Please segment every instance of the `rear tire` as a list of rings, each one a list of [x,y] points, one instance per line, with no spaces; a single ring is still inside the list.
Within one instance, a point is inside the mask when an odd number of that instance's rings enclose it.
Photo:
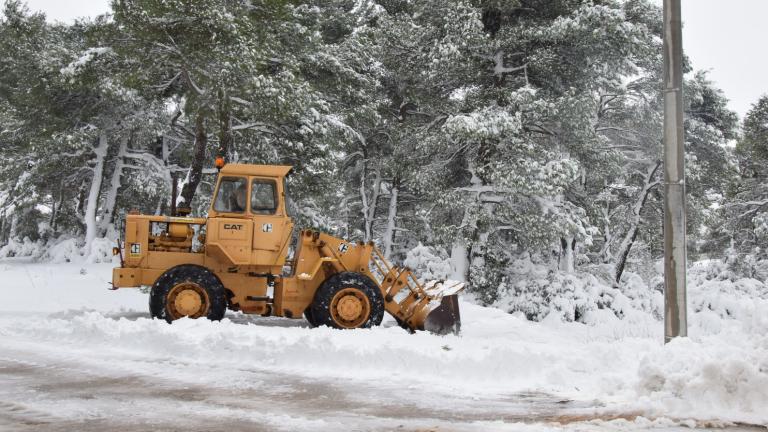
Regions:
[[[383,319],[384,309],[384,302],[380,291],[376,284],[367,277],[359,273],[349,272],[344,272],[332,276],[325,281],[317,291],[312,304],[305,315],[312,326],[325,326],[341,329],[368,328],[379,325]]]
[[[150,292],[149,305],[150,313],[153,318],[163,319],[170,323],[175,320],[186,316],[192,318],[206,317],[210,320],[221,320],[226,312],[227,300],[225,288],[214,274],[205,268],[195,265],[181,265],[172,268],[161,275],[154,284]]]

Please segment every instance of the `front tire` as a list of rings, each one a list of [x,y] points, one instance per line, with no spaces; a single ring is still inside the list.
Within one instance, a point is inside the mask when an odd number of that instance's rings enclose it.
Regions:
[[[313,326],[319,326],[326,325],[330,327],[341,329],[368,328],[379,325],[383,319],[384,309],[383,299],[380,291],[376,284],[367,277],[359,273],[343,272],[332,276],[323,283],[318,290],[306,316]]]
[[[203,267],[192,265],[182,265],[169,269],[158,278],[151,289],[149,303],[150,314],[154,318],[163,319],[170,323],[175,320],[184,317],[196,318],[205,317],[211,320],[221,320],[226,312],[227,302],[225,288],[214,274]]]
[[[316,321],[314,319],[312,312],[312,306],[310,305],[304,312],[304,316],[307,321],[310,325],[312,327],[317,327],[318,325]]]

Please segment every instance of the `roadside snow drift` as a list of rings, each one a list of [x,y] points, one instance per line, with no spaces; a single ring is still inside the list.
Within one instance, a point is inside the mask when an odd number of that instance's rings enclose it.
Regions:
[[[554,313],[539,323],[495,309],[462,302],[462,335],[440,337],[424,333],[411,335],[386,320],[383,327],[368,330],[340,331],[324,328],[310,329],[303,320],[250,317],[233,313],[220,322],[184,319],[171,324],[147,318],[147,295],[133,289],[107,291],[112,265],[31,264],[20,261],[0,262],[0,358],[16,353],[73,359],[87,367],[117,376],[134,373],[159,374],[157,365],[173,365],[162,369],[163,377],[216,388],[256,386],[241,371],[256,370],[312,378],[349,380],[370,386],[379,383],[406,388],[428,389],[436,395],[449,394],[459,398],[497,398],[525,392],[540,392],[568,400],[584,401],[604,412],[639,413],[649,417],[734,421],[768,425],[768,303],[765,286],[756,280],[714,281],[694,271],[689,294],[691,301],[691,337],[664,345],[662,323],[645,313],[629,313],[620,321],[610,310],[595,310],[591,325],[563,322]]]

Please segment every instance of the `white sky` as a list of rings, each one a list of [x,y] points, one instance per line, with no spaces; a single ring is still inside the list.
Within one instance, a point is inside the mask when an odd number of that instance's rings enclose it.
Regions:
[[[683,43],[685,52],[691,59],[695,68],[709,70],[709,76],[731,101],[729,106],[742,117],[759,97],[768,92],[768,75],[764,71],[768,65],[768,57],[763,50],[764,41],[768,41],[768,24],[764,21],[768,13],[768,0],[681,0],[684,25]],[[77,17],[97,15],[109,11],[109,0],[26,0],[31,10],[43,10],[50,19],[69,22]],[[653,0],[660,4],[663,0]]]
[[[24,0],[32,11],[41,11],[45,13],[49,21],[59,21],[70,22],[79,17],[94,16],[110,11],[109,0]]]

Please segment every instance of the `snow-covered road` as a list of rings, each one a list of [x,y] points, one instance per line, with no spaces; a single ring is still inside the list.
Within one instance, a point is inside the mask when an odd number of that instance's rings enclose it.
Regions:
[[[237,430],[441,430],[671,430],[731,422],[766,424],[768,395],[765,339],[752,341],[735,336],[743,327],[664,346],[660,341],[660,322],[639,317],[590,326],[549,321],[533,323],[497,310],[462,303],[464,330],[461,336],[410,335],[388,322],[380,329],[353,331],[308,328],[305,321],[230,315],[224,321],[182,320],[171,325],[147,318],[146,295],[136,290],[106,291],[110,265],[49,265],[7,261],[0,264],[0,430],[67,431],[71,430],[184,431]]]
[[[256,364],[224,369],[218,364],[187,363],[180,359],[123,357],[119,351],[92,353],[80,346],[53,347],[34,342],[27,344],[17,342],[12,349],[4,349],[0,363],[0,382],[4,383],[0,392],[0,427],[8,426],[15,430],[24,425],[33,430],[126,430],[244,431],[261,430],[428,430],[439,426],[441,430],[520,430],[520,423],[562,422],[569,423],[596,415],[590,403],[571,401],[544,394],[524,393],[490,397],[466,397],[462,395],[431,391],[425,387],[399,382],[376,381],[372,382],[350,378],[321,379],[268,371]]]

